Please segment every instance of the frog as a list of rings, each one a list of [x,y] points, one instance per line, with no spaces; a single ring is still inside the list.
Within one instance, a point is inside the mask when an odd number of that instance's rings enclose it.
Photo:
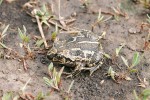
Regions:
[[[90,72],[90,75],[94,74],[92,73],[94,72],[102,66],[104,58],[103,55],[104,53],[101,42],[100,40],[101,40],[100,36],[99,36],[91,31],[87,30],[81,30],[77,32],[68,33],[70,32],[62,32],[58,34],[57,35],[50,50],[49,50],[47,54],[47,58],[53,62],[57,63],[66,67],[74,68],[74,72],[78,71],[87,70]]]

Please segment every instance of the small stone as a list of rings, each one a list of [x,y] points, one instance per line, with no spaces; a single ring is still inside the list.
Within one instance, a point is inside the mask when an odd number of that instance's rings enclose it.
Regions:
[[[134,34],[138,33],[137,32],[136,28],[130,28],[129,31],[129,33]]]
[[[104,80],[101,80],[100,84],[102,85],[104,82]]]

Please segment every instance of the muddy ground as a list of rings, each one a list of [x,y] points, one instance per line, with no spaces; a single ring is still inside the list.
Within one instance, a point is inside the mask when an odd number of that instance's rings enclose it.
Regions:
[[[136,90],[139,94],[144,88],[138,86],[139,82],[140,82],[137,77],[137,74],[133,73],[129,75],[132,79],[131,81],[121,80],[119,84],[115,82],[110,78],[106,77],[106,74],[110,66],[118,73],[122,73],[126,71],[126,67],[120,57],[119,58],[115,58],[115,49],[120,46],[121,42],[126,44],[121,51],[120,55],[126,57],[131,63],[133,55],[137,50],[141,56],[140,64],[135,67],[138,69],[138,74],[142,81],[145,77],[148,82],[150,82],[150,66],[149,68],[150,60],[150,54],[148,46],[146,48],[143,53],[144,44],[147,39],[148,35],[148,26],[144,26],[141,30],[141,24],[145,22],[146,23],[146,15],[149,11],[145,9],[137,4],[131,4],[131,2],[128,4],[122,3],[126,9],[124,9],[128,16],[119,16],[118,20],[113,17],[106,21],[95,26],[93,31],[97,34],[101,35],[103,31],[106,31],[106,37],[102,40],[102,44],[104,51],[112,57],[112,60],[106,60],[102,67],[98,70],[91,76],[89,76],[88,72],[83,72],[78,76],[72,79],[67,79],[63,76],[62,84],[62,88],[66,89],[73,79],[75,82],[71,90],[72,98],[74,100],[134,100],[133,90]],[[24,70],[22,62],[21,62],[16,59],[10,59],[6,57],[0,59],[0,96],[1,96],[8,91],[13,91],[17,94],[29,79],[31,79],[28,84],[25,91],[27,93],[31,93],[35,96],[40,92],[49,93],[51,88],[47,86],[44,82],[43,77],[48,77],[47,71],[47,67],[50,62],[46,57],[46,53],[43,54],[37,53],[35,59],[27,59],[27,64],[28,68],[27,71]],[[27,32],[31,39],[30,42],[30,46],[34,48],[35,46],[33,36],[40,36],[37,24],[32,21],[32,17],[27,14],[21,7],[29,0],[17,0],[11,3],[9,3],[4,0],[0,7],[0,22],[5,25],[10,24],[10,26],[7,32],[7,35],[4,40],[4,44],[8,47],[16,50],[19,54],[23,54],[23,49],[18,45],[21,41],[17,32],[18,27],[22,28],[22,25],[25,25],[27,29]],[[84,4],[79,0],[61,0],[61,10],[60,15],[65,18],[70,16],[76,12],[76,21],[69,27],[76,27],[82,29],[92,30],[92,25],[96,20],[98,15],[98,11],[101,7],[102,14],[105,20],[113,15],[110,14],[115,14],[111,7],[116,7],[121,3],[117,0],[89,0],[90,2],[87,8],[80,7]],[[53,91],[51,95],[46,97],[45,100],[61,100],[62,98],[61,93]],[[57,0],[50,1],[46,0],[50,3],[48,4],[53,4],[54,11],[56,16],[58,16],[58,4]],[[44,31],[48,41],[50,37],[50,33],[54,30],[54,26],[51,26],[49,31]],[[2,54],[9,55],[5,49],[0,49]],[[115,59],[117,64],[117,65],[111,62]],[[101,84],[101,80],[105,80],[103,84]],[[49,41],[49,45],[53,44]],[[149,88],[148,84],[145,88]],[[103,13],[108,12],[110,13]]]

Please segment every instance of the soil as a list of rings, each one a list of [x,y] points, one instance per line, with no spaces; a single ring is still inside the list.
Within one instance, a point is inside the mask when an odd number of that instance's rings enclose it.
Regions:
[[[148,82],[150,82],[150,66],[149,68],[150,60],[150,55],[149,48],[143,51],[144,44],[147,39],[149,31],[146,25],[142,30],[141,27],[142,23],[146,22],[147,15],[148,10],[142,8],[144,7],[134,4],[130,3],[126,5],[126,0],[122,4],[126,7],[130,8],[130,10],[126,9],[123,10],[129,15],[127,17],[119,16],[118,20],[113,17],[106,21],[99,24],[94,27],[93,31],[97,34],[101,35],[103,31],[106,31],[106,36],[101,41],[105,52],[110,55],[114,59],[110,60],[106,60],[102,67],[98,70],[90,77],[88,72],[83,72],[75,78],[67,79],[63,74],[62,87],[65,91],[72,80],[76,80],[71,90],[72,99],[75,100],[134,100],[133,90],[137,90],[138,95],[144,88],[137,86],[140,82],[137,77],[137,74],[133,73],[129,75],[132,79],[131,81],[121,80],[120,83],[117,83],[110,78],[107,77],[106,74],[110,66],[118,73],[122,73],[126,71],[126,67],[120,57],[115,57],[115,49],[119,47],[121,43],[127,44],[121,50],[120,55],[124,56],[131,63],[133,55],[136,51],[140,53],[141,57],[140,63],[136,67],[139,77],[143,80],[145,77]],[[47,58],[45,53],[36,53],[35,59],[27,59],[26,61],[28,68],[26,71],[24,70],[22,62],[21,62],[16,59],[10,59],[6,57],[0,59],[0,91],[1,89],[0,96],[9,91],[19,92],[21,88],[25,85],[28,80],[30,80],[25,90],[26,93],[31,93],[35,96],[40,92],[47,93],[51,91],[51,88],[47,86],[44,82],[43,77],[48,77],[48,71],[47,67],[50,62]],[[23,56],[24,50],[20,48],[19,44],[21,40],[18,35],[17,28],[22,28],[23,25],[26,26],[28,35],[30,36],[30,48],[35,47],[35,41],[32,36],[40,36],[37,24],[32,21],[32,17],[28,15],[21,7],[29,0],[16,0],[10,4],[4,0],[0,7],[0,22],[6,25],[10,25],[8,30],[7,35],[4,40],[4,44],[8,47],[16,51]],[[61,8],[60,15],[65,18],[67,18],[72,15],[75,14],[76,21],[72,23],[70,27],[75,27],[79,29],[83,29],[92,30],[92,25],[97,19],[98,14],[98,10],[101,9],[104,19],[111,17],[111,14],[115,13],[111,7],[116,7],[121,3],[117,0],[89,0],[90,2],[88,6],[84,8],[81,6],[83,5],[82,0],[61,0]],[[50,96],[46,96],[45,100],[63,100],[60,92],[53,91]],[[57,0],[44,0],[48,4],[53,4],[54,15],[58,16],[58,4]],[[47,40],[50,38],[50,33],[55,29],[54,26],[50,26],[49,31],[45,31]],[[5,49],[0,49],[3,54],[8,55]],[[49,45],[52,45],[52,42],[49,42]],[[148,84],[146,88],[150,88]],[[103,84],[100,83],[104,80]],[[103,12],[109,12],[108,14]],[[116,62],[117,64],[111,63]]]

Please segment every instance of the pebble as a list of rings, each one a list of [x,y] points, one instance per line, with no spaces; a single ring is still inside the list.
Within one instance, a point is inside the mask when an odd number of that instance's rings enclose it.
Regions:
[[[140,32],[140,29],[134,28],[130,28],[129,31],[129,33],[134,34],[135,34]]]

